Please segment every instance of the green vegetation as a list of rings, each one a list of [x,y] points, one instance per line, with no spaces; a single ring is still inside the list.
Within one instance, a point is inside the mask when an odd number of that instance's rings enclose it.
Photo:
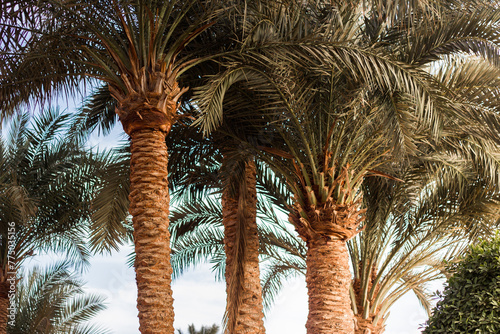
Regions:
[[[444,291],[437,294],[441,300],[436,305],[423,333],[428,334],[447,333],[451,334],[458,333],[500,333],[500,234],[497,233],[493,238],[472,246],[465,256],[459,262],[448,264],[447,269],[451,276],[446,283]]]
[[[9,334],[110,334],[111,332],[101,327],[89,324],[89,321],[105,308],[104,298],[95,294],[85,293],[83,289],[84,283],[73,273],[69,262],[62,262],[43,269],[36,267],[21,274],[22,278],[18,284],[14,301],[17,308],[14,320],[10,321],[7,329]]]
[[[113,160],[109,155],[96,154],[84,147],[84,140],[68,113],[61,113],[56,110],[47,110],[41,115],[32,118],[26,113],[18,114],[10,124],[8,133],[0,138],[0,223],[0,291],[17,291],[19,318],[16,322],[15,333],[39,333],[35,329],[53,306],[54,328],[47,325],[47,333],[64,333],[65,323],[72,324],[72,320],[54,312],[65,306],[65,300],[81,292],[81,284],[69,271],[71,261],[73,270],[88,267],[92,247],[106,246],[106,240],[88,241],[93,231],[90,217],[102,209],[93,197],[102,190],[103,172]],[[38,270],[22,278],[23,285],[17,289],[16,279],[21,276],[23,266],[32,256],[53,252],[66,258],[67,262],[49,269],[42,274]],[[10,300],[5,293],[1,293],[0,332],[7,324],[4,311]],[[87,319],[96,312],[84,311],[85,304],[74,304],[76,313],[80,306]],[[33,299],[33,304],[26,304],[40,291],[39,300]],[[64,298],[59,301],[54,293],[58,292]],[[109,236],[108,241],[118,241]],[[67,308],[66,313],[74,312]]]

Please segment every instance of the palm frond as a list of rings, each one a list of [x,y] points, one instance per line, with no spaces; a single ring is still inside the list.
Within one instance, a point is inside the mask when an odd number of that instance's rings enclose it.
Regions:
[[[17,234],[16,247],[16,262],[18,266],[33,253],[56,252],[64,254],[81,266],[86,266],[91,255],[88,242],[91,231],[93,214],[111,209],[108,201],[94,202],[95,196],[104,180],[102,174],[114,158],[111,154],[105,155],[93,153],[83,147],[84,142],[74,138],[79,135],[72,131],[73,127],[69,114],[62,113],[57,110],[49,110],[34,119],[25,114],[21,114],[10,126],[8,137],[0,140],[1,165],[0,182],[0,215],[3,221],[14,222]],[[103,247],[109,247],[115,239],[102,240]],[[1,239],[7,238],[7,232],[2,229]],[[2,260],[1,265],[5,270],[6,262]],[[2,246],[2,254],[7,249]]]
[[[264,303],[264,307],[266,311],[269,311],[275,302],[282,288],[286,281],[301,274],[294,267],[290,267],[276,263],[272,265],[267,267],[265,271],[261,280],[262,288],[262,292]]]
[[[19,1],[13,0],[8,3],[14,10],[0,24],[1,30],[6,32],[0,53],[2,62],[2,76],[0,80],[2,102],[2,117],[11,115],[14,110],[23,104],[38,103],[45,104],[61,93],[66,97],[72,97],[77,92],[84,93],[82,83],[96,89],[98,80],[112,85],[115,98],[130,91],[130,82],[137,84],[142,71],[149,75],[160,63],[165,68],[157,70],[164,71],[168,68],[174,72],[174,79],[183,71],[199,61],[199,59],[191,59],[192,53],[184,52],[186,45],[207,28],[207,22],[213,19],[216,12],[214,4],[198,0],[161,2],[153,1],[130,1],[122,2],[82,1],[62,2],[54,0],[36,1]],[[93,101],[96,108],[100,106],[103,89],[95,95],[98,99]],[[107,112],[103,129],[107,129],[113,121]],[[100,116],[93,113],[91,121]],[[109,111],[108,106],[102,105]]]
[[[101,181],[92,203],[93,210],[91,218],[92,222],[91,229],[92,233],[90,242],[93,250],[99,252],[110,251],[113,249],[117,250],[127,239],[131,240],[131,222],[128,211],[129,203],[128,199],[129,187],[129,153],[128,148],[121,148],[114,151],[103,154],[102,158],[105,168],[99,170],[97,176]]]
[[[16,295],[17,312],[15,321],[9,323],[9,333],[21,334],[41,332],[46,333],[110,333],[107,329],[93,325],[85,324],[99,312],[105,309],[103,297],[96,295],[85,295],[83,289],[83,282],[76,277],[70,270],[70,262],[60,262],[43,269],[37,267],[26,273],[18,285]]]

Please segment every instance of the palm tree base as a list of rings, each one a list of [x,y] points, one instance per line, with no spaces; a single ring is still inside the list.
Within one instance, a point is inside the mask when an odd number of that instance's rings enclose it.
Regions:
[[[379,321],[379,325],[375,326],[373,323],[373,319],[374,317],[372,316],[367,319],[363,319],[361,315],[356,315],[356,325],[355,334],[382,334],[384,331],[384,326],[380,324],[383,321]]]
[[[349,294],[349,289],[351,282],[351,275],[349,267],[349,256],[345,240],[328,240],[324,237],[319,237],[314,240],[309,240],[306,262],[307,267],[306,278],[309,300],[309,314],[306,326],[308,334],[353,334],[354,330],[353,313],[351,307],[351,302]]]

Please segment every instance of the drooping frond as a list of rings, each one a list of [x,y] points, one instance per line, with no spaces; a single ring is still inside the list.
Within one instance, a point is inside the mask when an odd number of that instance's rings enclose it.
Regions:
[[[219,280],[223,278],[225,269],[224,236],[222,221],[222,210],[220,204],[210,197],[196,203],[185,203],[177,209],[172,210],[171,221],[169,228],[172,236],[172,249],[171,260],[174,273],[173,274],[174,278],[179,277],[185,270],[202,262],[212,260],[214,265],[213,270],[217,272],[216,276]]]
[[[454,11],[438,17],[432,20],[423,20],[415,27],[411,27],[415,30],[403,37],[406,40],[401,42],[400,58],[411,64],[422,65],[438,60],[444,55],[465,53],[474,54],[480,56],[496,66],[500,66],[500,35],[497,28],[500,21],[500,15],[497,10],[490,8],[479,7],[475,8],[463,9],[459,11]]]
[[[103,173],[114,158],[109,154],[105,156],[91,151],[83,147],[83,142],[75,139],[79,134],[73,131],[73,124],[70,120],[70,115],[50,110],[31,120],[25,113],[11,123],[7,137],[0,140],[0,219],[5,222],[13,222],[17,233],[16,248],[16,262],[18,266],[28,257],[34,254],[52,251],[66,255],[77,264],[87,264],[90,254],[88,239],[91,234],[91,222],[94,214],[112,209],[107,201],[93,202],[103,180]],[[110,247],[124,237],[115,235],[101,241],[102,247]],[[7,238],[7,225],[2,224],[1,239]],[[5,242],[0,252],[3,256],[7,250]],[[5,271],[7,263],[2,260],[1,266]]]
[[[266,269],[263,274],[262,281],[262,292],[264,303],[264,307],[266,311],[270,310],[278,297],[281,290],[286,281],[291,279],[302,274],[295,269],[297,268],[275,263],[265,268]]]
[[[8,331],[13,334],[44,333],[82,333],[90,334],[99,333],[110,333],[108,330],[96,325],[89,325],[88,321],[95,317],[99,312],[105,309],[104,297],[93,294],[85,294],[83,290],[83,282],[74,275],[70,270],[71,265],[67,262],[61,262],[44,269],[36,268],[26,272],[17,287],[15,301],[17,306],[15,320],[9,323]]]
[[[100,252],[109,251],[113,249],[118,250],[119,246],[128,239],[131,240],[132,226],[128,211],[129,203],[128,197],[129,191],[129,177],[130,154],[127,147],[108,152],[102,157],[105,162],[105,167],[98,171],[97,177],[101,180],[99,187],[95,192],[95,197],[92,202],[93,209],[91,218],[92,222],[91,229],[92,233],[90,242],[94,251]]]
[[[364,230],[350,242],[350,251],[355,275],[355,282],[360,285],[356,299],[357,303],[371,314],[377,315],[373,324],[386,316],[392,304],[407,292],[414,291],[424,307],[429,310],[429,297],[425,290],[425,285],[429,282],[443,277],[443,261],[451,261],[461,255],[471,240],[475,240],[482,235],[488,235],[498,224],[497,217],[500,207],[494,188],[498,173],[495,169],[491,174],[479,172],[471,162],[472,156],[443,151],[448,159],[427,161],[426,167],[417,165],[410,168],[402,175],[406,183],[396,183],[390,181],[380,184],[371,179],[365,182],[365,200],[369,208]],[[496,147],[488,147],[489,154],[495,155]]]

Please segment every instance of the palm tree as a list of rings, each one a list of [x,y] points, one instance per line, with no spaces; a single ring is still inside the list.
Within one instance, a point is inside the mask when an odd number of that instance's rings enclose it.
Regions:
[[[491,164],[480,167],[479,162],[444,151],[427,156],[436,165],[431,168],[416,164],[405,172],[405,183],[390,181],[383,183],[373,178],[365,179],[365,205],[369,208],[362,232],[349,241],[348,246],[354,273],[350,295],[357,326],[356,333],[363,334],[368,328],[373,333],[382,333],[391,307],[401,297],[412,290],[426,310],[430,311],[430,296],[426,290],[426,284],[430,281],[443,278],[443,262],[454,260],[463,253],[470,241],[489,234],[497,224],[499,205],[497,196],[491,187],[496,175],[477,175],[476,165],[481,172],[487,171]],[[272,194],[276,197],[260,198],[258,208],[261,263],[264,269],[262,280],[264,304],[269,309],[285,281],[291,277],[305,275],[306,248],[304,243],[292,235],[290,230],[275,211],[282,211],[282,217],[288,213],[287,190],[276,186],[275,182],[259,178],[259,183],[269,189],[266,194]],[[174,210],[171,221],[174,276],[179,275],[188,267],[206,261],[212,263],[216,277],[220,278],[224,271],[224,258],[222,220],[222,209],[219,202],[209,198],[204,201],[191,202],[185,201]],[[476,152],[493,156],[498,149],[491,147],[492,151]],[[489,185],[480,183],[489,179]]]
[[[174,136],[184,143],[171,143],[172,151],[171,165],[175,167],[175,171],[170,176],[178,199],[182,198],[190,206],[197,206],[209,193],[222,192],[221,200],[225,255],[225,271],[227,298],[226,310],[224,318],[224,328],[227,333],[245,332],[252,333],[265,333],[260,281],[259,258],[259,239],[256,220],[257,201],[256,182],[256,169],[254,157],[247,152],[239,150],[237,144],[227,133],[244,137],[244,131],[235,131],[239,125],[233,122],[231,125],[225,124],[222,129],[214,133],[208,138],[204,138],[192,127],[180,130],[186,135]],[[178,232],[175,224],[171,230],[174,241]],[[186,204],[178,202],[182,207]]]
[[[362,185],[364,178],[371,176],[391,177],[388,172],[399,174],[393,161],[405,162],[432,148],[440,138],[444,117],[451,117],[457,129],[468,123],[472,130],[484,126],[484,122],[471,123],[463,114],[475,120],[486,114],[494,119],[494,115],[481,102],[472,106],[465,103],[434,77],[423,69],[432,62],[436,66],[440,55],[464,52],[475,52],[497,62],[498,57],[494,28],[499,16],[489,9],[477,12],[479,19],[469,23],[470,29],[460,31],[456,25],[440,25],[441,30],[433,31],[431,41],[421,40],[419,33],[440,20],[459,23],[456,10],[444,18],[444,8],[414,8],[410,11],[417,18],[414,22],[400,13],[384,12],[373,4],[364,20],[358,14],[359,7],[351,5],[323,8],[315,4],[307,9],[315,23],[303,45],[283,49],[282,53],[248,50],[225,60],[226,71],[215,78],[198,94],[198,104],[204,113],[198,121],[207,132],[213,129],[222,117],[222,98],[231,95],[231,87],[237,86],[252,92],[255,101],[266,101],[255,108],[261,112],[254,118],[264,117],[268,122],[266,127],[283,142],[272,147],[256,146],[260,156],[286,180],[294,196],[294,208],[290,220],[308,247],[306,277],[309,293],[308,333],[354,333],[354,325],[349,295],[350,277],[346,242],[360,232],[364,212],[361,208],[363,198]],[[308,47],[314,33],[325,39],[323,50],[317,44],[314,50]],[[488,126],[478,136],[496,136]],[[272,26],[266,35],[270,38],[280,34]],[[477,41],[479,34],[491,41],[488,45]],[[454,43],[458,35],[468,43]],[[237,117],[237,113],[227,114],[223,117]],[[235,99],[242,95],[232,94]]]
[[[265,333],[263,317],[262,299],[260,281],[259,258],[259,240],[256,219],[256,206],[257,202],[255,162],[251,159],[246,161],[239,161],[238,172],[232,174],[235,179],[228,181],[223,187],[222,200],[224,231],[224,242],[226,258],[225,277],[226,275],[227,304],[226,311],[227,333],[249,332],[254,333]],[[234,162],[224,157],[221,168],[234,168]]]
[[[44,269],[36,267],[24,273],[17,287],[14,299],[16,307],[15,319],[9,321],[8,333],[15,334],[61,334],[65,333],[80,334],[101,334],[110,333],[107,329],[87,324],[97,313],[105,309],[104,298],[94,294],[86,294],[83,290],[83,282],[70,272],[71,265],[67,262],[61,262]]]
[[[379,204],[368,211],[364,230],[349,242],[348,246],[354,272],[351,294],[357,327],[355,332],[361,334],[368,330],[372,333],[383,333],[384,325],[392,305],[402,296],[412,291],[430,316],[431,296],[426,288],[427,283],[433,280],[445,278],[444,264],[455,260],[461,256],[468,247],[469,242],[477,240],[479,236],[490,234],[498,225],[499,202],[493,186],[478,179],[463,180],[444,165],[443,172],[428,179],[417,167],[405,175],[407,182],[403,184],[381,186],[369,181],[366,186],[367,201]],[[381,192],[385,195],[381,201]],[[470,181],[464,184],[459,181]]]
[[[191,196],[182,196],[172,211],[170,228],[172,235],[172,262],[174,278],[179,277],[188,268],[202,262],[211,262],[217,279],[227,278],[225,245],[227,236],[225,236],[224,210],[220,198],[220,182],[214,184],[212,194],[204,194],[194,202]],[[296,247],[295,238],[275,213],[276,207],[271,206],[271,201],[281,202],[288,194],[282,196],[286,187],[276,182],[274,175],[261,163],[257,163],[257,201],[256,205],[257,225],[257,231],[259,250],[255,252],[265,266],[269,259],[278,259],[282,266],[286,261],[284,256],[285,252],[291,253],[290,261],[296,261],[295,257],[300,256],[301,252],[305,251],[305,247]],[[198,177],[203,173],[194,173],[198,176],[197,184],[208,185],[213,176],[206,175],[204,180]],[[269,307],[269,301],[264,299],[264,305]],[[279,187],[282,193],[273,189],[273,187]],[[299,266],[302,260],[298,260]],[[191,182],[190,187],[195,185]],[[286,203],[282,207],[286,207]]]
[[[182,116],[177,113],[180,100],[188,88],[179,86],[177,79],[189,67],[199,62],[194,52],[183,52],[191,41],[209,26],[212,4],[205,1],[60,1],[56,0],[38,1],[14,1],[3,2],[9,13],[3,17],[3,29],[9,29],[3,48],[0,107],[4,116],[21,103],[35,99],[40,102],[48,101],[55,92],[75,92],[82,82],[93,84],[98,80],[103,81],[116,101],[116,113],[131,141],[130,188],[130,212],[133,222],[136,259],[135,263],[140,329],[142,333],[173,333],[173,306],[168,225],[169,203],[168,180],[168,156],[165,138],[172,126]],[[24,81],[30,76],[29,85]]]
[[[172,211],[171,225],[172,233],[172,264],[174,272],[174,279],[178,277],[189,268],[205,262],[210,263],[216,279],[221,280],[225,277],[226,255],[224,249],[224,228],[221,202],[211,197],[199,202],[184,202]],[[270,309],[276,296],[286,279],[296,276],[305,275],[305,245],[296,237],[288,224],[276,215],[276,208],[271,205],[268,200],[259,196],[257,215],[258,216],[259,254],[260,263],[263,268],[261,283],[263,291],[263,300],[265,309]]]
[[[43,253],[50,251],[64,254],[78,266],[87,265],[90,254],[89,246],[85,240],[90,235],[90,219],[95,209],[100,207],[92,206],[94,192],[99,191],[100,175],[107,162],[105,157],[99,157],[83,149],[76,132],[71,131],[70,115],[50,110],[39,117],[30,120],[27,114],[19,115],[9,127],[9,135],[0,139],[0,222],[0,257],[1,313],[0,332],[5,333],[7,321],[6,315],[8,304],[7,292],[11,287],[17,271],[24,261],[36,253]]]

